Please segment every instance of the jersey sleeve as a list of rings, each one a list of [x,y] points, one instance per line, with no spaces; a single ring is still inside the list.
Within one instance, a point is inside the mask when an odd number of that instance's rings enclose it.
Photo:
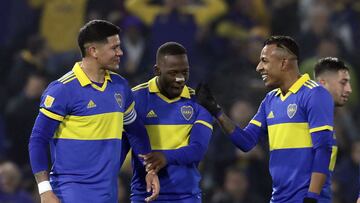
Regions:
[[[185,146],[177,149],[171,150],[162,150],[165,156],[168,164],[179,165],[184,165],[189,164],[196,163],[200,162],[204,155],[207,149],[211,136],[213,128],[212,123],[213,123],[213,119],[210,113],[203,108],[202,106],[198,105],[198,112],[197,117],[193,124],[190,134],[189,142],[188,146]]]
[[[67,92],[64,85],[62,83],[55,81],[48,86],[41,97],[40,110],[41,113],[50,118],[58,121],[62,121],[67,114],[68,114],[69,100],[70,97]]]
[[[259,107],[257,112],[254,117],[250,120],[249,125],[255,127],[255,126],[261,129],[261,130],[266,132],[267,130],[266,114],[265,109],[265,105],[267,98],[266,96],[261,103]]]
[[[320,87],[313,89],[306,104],[306,108],[308,117],[308,121],[309,125],[310,133],[326,130],[333,131],[334,109],[334,104],[333,99],[329,92],[325,89],[323,87]]]
[[[265,109],[265,105],[267,97],[261,102],[261,103],[257,112],[247,126],[243,129],[236,127],[234,131],[230,134],[230,138],[233,144],[237,146],[240,149],[245,152],[250,151],[259,142],[259,138],[267,134],[267,126]]]
[[[135,108],[135,103],[133,94],[127,82],[126,81],[125,90],[125,104],[124,121],[124,125],[126,125],[130,124],[136,120],[137,114]]]

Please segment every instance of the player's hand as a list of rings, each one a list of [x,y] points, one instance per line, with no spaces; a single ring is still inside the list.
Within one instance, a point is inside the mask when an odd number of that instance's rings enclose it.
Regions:
[[[156,152],[151,152],[145,155],[140,155],[138,156],[144,159],[146,172],[153,171],[156,173],[165,166],[166,166],[167,162],[165,155],[161,152],[155,151]]]
[[[144,201],[148,202],[153,201],[158,197],[160,189],[160,185],[159,180],[157,174],[153,171],[152,171],[148,173],[147,174],[145,178],[146,182],[146,188],[147,192],[152,192],[151,196],[150,196],[144,199],[146,200]]]
[[[303,199],[303,203],[317,203],[318,202],[317,199],[308,197],[306,197]]]
[[[41,203],[60,203],[60,201],[55,194],[51,191],[47,191],[45,192],[40,195],[41,201]]]
[[[198,103],[204,107],[215,117],[219,116],[219,113],[222,112],[221,106],[217,103],[215,98],[212,94],[210,89],[207,84],[201,83],[200,82],[196,88],[196,99]]]

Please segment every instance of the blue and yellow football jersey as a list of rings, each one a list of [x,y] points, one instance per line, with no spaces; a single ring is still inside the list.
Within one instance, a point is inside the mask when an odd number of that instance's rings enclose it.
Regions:
[[[212,133],[212,124],[213,118],[203,107],[198,104],[192,96],[195,91],[185,86],[181,94],[178,98],[170,99],[161,94],[156,83],[157,76],[146,83],[137,86],[133,88],[136,112],[143,122],[148,133],[152,149],[163,152],[167,160],[167,166],[160,170],[158,174],[161,187],[160,194],[157,200],[162,201],[176,201],[189,198],[201,200],[201,191],[199,184],[201,177],[197,168],[198,164],[205,153]],[[133,159],[134,173],[131,186],[131,199],[134,201],[143,201],[147,195],[146,188],[144,168],[138,159]]]
[[[91,82],[81,68],[79,63],[76,63],[72,70],[56,81],[52,82],[48,87],[43,94],[40,108],[40,112],[53,119],[60,121],[59,126],[50,142],[50,146],[52,162],[52,166],[50,174],[50,181],[57,196],[65,202],[117,202],[117,178],[120,167],[120,157],[123,128],[123,125],[130,124],[136,119],[136,115],[132,93],[125,79],[114,73],[106,71],[105,80],[101,87]]]
[[[260,128],[261,136],[268,134],[269,145],[270,149],[270,171],[273,182],[273,190],[271,202],[281,203],[302,202],[309,188],[314,156],[314,151],[312,137],[311,133],[322,131],[333,131],[333,118],[334,105],[331,95],[321,86],[314,81],[310,80],[309,76],[305,74],[296,81],[290,88],[287,94],[283,95],[280,89],[276,89],[268,93],[261,104],[257,113],[251,121],[248,127],[255,127]],[[328,177],[321,193],[321,199],[330,201],[331,196],[330,191],[330,181]],[[329,169],[331,172],[334,168],[337,150],[334,137],[332,141],[333,145]],[[326,139],[325,137],[319,139]]]

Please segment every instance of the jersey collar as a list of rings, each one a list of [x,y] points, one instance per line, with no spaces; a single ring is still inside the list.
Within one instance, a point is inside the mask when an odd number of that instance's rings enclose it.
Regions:
[[[165,96],[160,93],[160,89],[159,89],[157,84],[156,81],[158,77],[157,76],[153,78],[149,81],[149,92],[152,93],[157,93],[159,96],[159,94],[163,96],[164,98]],[[190,99],[191,98],[189,90],[189,88],[185,85],[183,89],[181,94],[179,95],[181,96],[170,100],[171,99],[167,99],[171,101],[173,100],[177,100],[176,101],[180,99],[181,97],[184,98]]]
[[[289,89],[289,91],[288,94],[290,92],[294,94],[296,94],[299,90],[304,84],[307,80],[310,80],[310,78],[308,74],[306,74],[302,75]],[[275,95],[276,96],[281,95],[281,90],[279,87]]]
[[[89,79],[85,73],[81,68],[80,64],[82,63],[78,62],[76,62],[72,70],[74,73],[76,77],[79,81],[82,87],[86,86],[87,85],[92,84],[91,80]],[[106,83],[106,81],[112,81],[110,76],[109,71],[106,70],[105,75],[105,82],[103,83]]]

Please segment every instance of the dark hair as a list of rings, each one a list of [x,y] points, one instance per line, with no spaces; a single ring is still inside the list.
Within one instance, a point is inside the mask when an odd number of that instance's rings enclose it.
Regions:
[[[315,78],[326,72],[337,72],[340,70],[345,70],[349,71],[349,69],[345,64],[344,62],[335,57],[327,57],[325,58],[319,59],[317,63],[315,65],[314,72],[314,76]]]
[[[267,39],[264,43],[264,47],[266,45],[276,44],[279,48],[287,49],[287,51],[291,53],[297,57],[298,60],[299,58],[299,47],[296,41],[292,38],[288,36],[271,36],[271,37]]]
[[[156,56],[156,60],[157,62],[160,58],[161,57],[167,55],[179,55],[186,54],[187,52],[185,48],[180,44],[176,42],[166,42],[158,48]]]
[[[78,37],[78,45],[80,49],[82,57],[85,57],[86,53],[84,45],[87,43],[94,42],[107,42],[107,37],[119,34],[120,30],[121,29],[117,26],[107,21],[103,20],[92,20],[87,23],[80,29]]]

